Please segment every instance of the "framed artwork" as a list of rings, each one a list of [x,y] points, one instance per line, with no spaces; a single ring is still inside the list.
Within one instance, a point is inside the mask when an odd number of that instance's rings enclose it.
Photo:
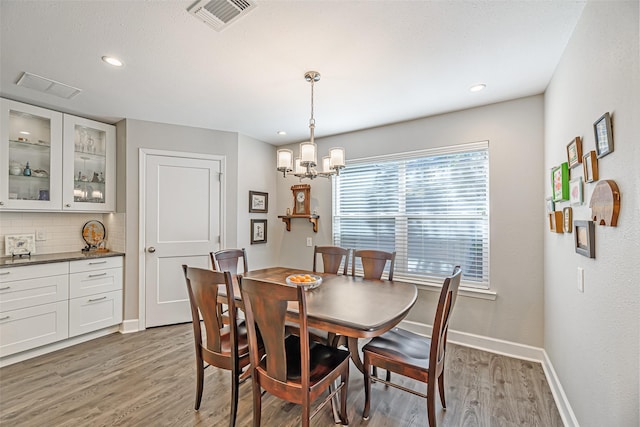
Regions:
[[[594,238],[595,230],[594,222],[581,220],[579,221],[574,221],[575,237],[575,247],[576,253],[578,253],[589,258],[595,258],[595,242]]]
[[[35,234],[23,234],[19,235],[5,235],[5,255],[9,256],[14,255],[18,255],[35,254],[36,250],[35,241]]]
[[[583,205],[583,181],[582,177],[578,177],[578,178],[571,180],[569,185],[570,189],[570,205]]]
[[[563,213],[559,211],[554,211],[549,214],[549,226],[551,231],[557,233],[563,233],[564,228],[563,223]]]
[[[249,213],[268,213],[268,193],[253,191],[249,191]]]
[[[267,243],[267,219],[251,219],[251,229],[250,233],[251,239],[251,244]]]
[[[578,136],[567,145],[567,155],[569,169],[582,163],[582,142],[580,137]]]
[[[546,209],[547,215],[555,210],[555,204],[552,198],[551,197],[547,197],[545,200],[546,204]]]
[[[569,200],[569,172],[568,163],[566,162],[559,166],[552,168],[551,172],[552,190],[553,193],[552,198],[554,202],[560,201],[564,201]]]
[[[573,229],[572,207],[567,207],[563,209],[563,217],[564,229],[565,233],[572,233]]]
[[[596,152],[593,150],[583,155],[583,166],[584,178],[587,183],[596,181],[599,179],[598,172],[598,162]]]
[[[598,158],[604,157],[614,151],[614,147],[611,120],[609,112],[607,112],[597,120],[594,124],[595,143],[597,155]]]

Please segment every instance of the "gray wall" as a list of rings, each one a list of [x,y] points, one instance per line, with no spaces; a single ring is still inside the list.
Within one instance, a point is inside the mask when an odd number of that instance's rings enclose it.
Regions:
[[[317,140],[320,156],[325,155],[332,146],[344,146],[347,151],[347,163],[351,159],[479,141],[489,140],[490,156],[490,286],[497,294],[497,300],[491,301],[469,297],[460,297],[450,325],[455,330],[539,347],[543,346],[543,251],[541,233],[545,225],[544,208],[543,119],[543,97],[539,95],[502,103]],[[328,180],[316,179],[311,184],[311,209],[317,208],[320,216],[319,231],[315,236],[310,224],[304,220],[293,222],[291,232],[282,231],[279,264],[311,268],[313,248],[302,247],[306,237],[312,236],[317,244],[331,244],[331,186]],[[435,308],[437,293],[426,289],[419,292],[419,300],[407,319],[431,325]],[[294,178],[278,179],[278,208],[281,213],[292,206],[292,195],[289,187],[299,181]]]
[[[595,150],[595,142],[592,123],[606,111],[612,113],[615,151],[598,161],[600,179],[615,179],[621,193],[621,208],[617,227],[595,226],[596,259],[590,259],[574,253],[574,234],[555,235],[544,230],[545,326],[545,348],[581,426],[640,426],[639,369],[640,356],[639,347],[640,289],[637,269],[640,258],[640,174],[637,169],[640,159],[640,111],[639,10],[637,1],[588,2],[545,95],[545,172],[566,160],[566,144],[577,135],[583,137],[583,151]],[[574,208],[574,219],[589,219],[590,213],[588,205],[595,183],[585,184],[586,205]],[[578,266],[584,269],[584,294],[577,291],[576,274]],[[551,195],[550,179],[545,176],[546,195]],[[573,168],[572,177],[582,176],[581,168]],[[557,211],[569,205],[565,202],[557,205]]]

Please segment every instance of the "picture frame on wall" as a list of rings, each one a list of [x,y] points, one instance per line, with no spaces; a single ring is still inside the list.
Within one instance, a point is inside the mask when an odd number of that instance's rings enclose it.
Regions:
[[[586,183],[597,181],[599,179],[598,172],[598,161],[596,151],[593,150],[583,155],[583,165],[584,179]]]
[[[563,201],[569,200],[569,172],[568,163],[566,162],[556,167],[552,168],[551,172],[552,192],[552,198],[554,202]]]
[[[548,197],[545,199],[546,209],[546,213],[548,214],[554,211],[555,209],[555,204],[552,198],[553,197]]]
[[[20,234],[18,235],[5,235],[5,256],[23,255],[36,254],[35,234]]]
[[[614,151],[614,142],[612,130],[611,119],[609,112],[604,113],[594,124],[595,145],[598,158],[601,158],[609,154]]]
[[[249,213],[268,213],[268,193],[253,191],[249,191]]]
[[[251,219],[251,231],[250,229],[251,244],[256,244],[267,243],[267,219]]]
[[[587,221],[582,220],[578,221],[574,221],[574,230],[575,252],[589,258],[595,258],[595,227],[593,221]]]
[[[572,207],[565,207],[563,210],[563,217],[564,229],[565,233],[572,233],[573,229]]]
[[[583,204],[583,180],[581,176],[577,178],[570,181],[570,204],[573,206],[578,206]]]
[[[573,168],[583,162],[582,149],[582,143],[581,139],[578,135],[568,144],[566,149],[567,151],[567,156],[569,168]]]

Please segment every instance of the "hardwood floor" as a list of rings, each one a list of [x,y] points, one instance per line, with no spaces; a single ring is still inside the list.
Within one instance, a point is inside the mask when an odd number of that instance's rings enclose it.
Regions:
[[[206,368],[203,400],[199,411],[194,411],[195,375],[191,324],[151,329],[128,335],[114,334],[17,364],[0,369],[0,426],[228,426],[230,372]],[[547,427],[562,426],[562,422],[543,372],[541,365],[450,344],[446,370],[447,411],[437,408],[438,426],[447,427],[542,426]],[[361,418],[364,403],[363,376],[351,364],[348,405],[350,426],[427,426],[425,401],[419,397],[379,384],[372,385],[371,416],[367,422]],[[300,408],[266,394],[263,399],[262,426],[300,426]],[[247,381],[240,386],[237,427],[252,426],[251,382]],[[334,426],[330,409],[326,406],[312,421],[313,426]],[[419,388],[420,384],[404,379],[404,386]],[[402,378],[397,375],[392,375],[395,382]]]

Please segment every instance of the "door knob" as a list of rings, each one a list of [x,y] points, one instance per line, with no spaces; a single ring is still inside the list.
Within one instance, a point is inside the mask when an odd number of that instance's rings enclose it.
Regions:
[[[150,253],[154,253],[156,251],[155,247],[151,247],[153,246],[150,247],[146,250]]]

